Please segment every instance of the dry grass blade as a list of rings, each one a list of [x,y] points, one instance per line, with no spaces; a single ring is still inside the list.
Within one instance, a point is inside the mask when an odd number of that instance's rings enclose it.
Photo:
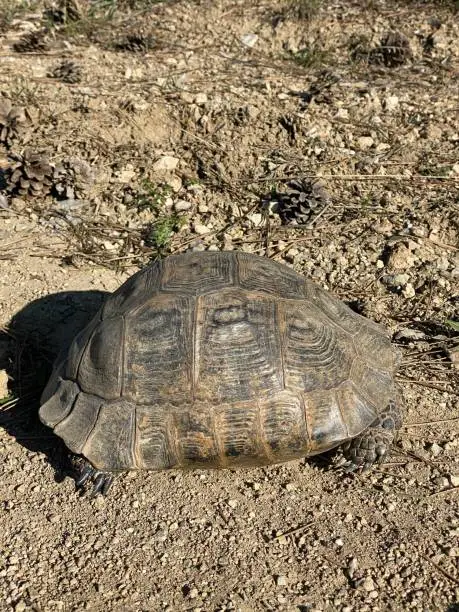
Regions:
[[[272,538],[272,542],[276,541],[282,538],[282,537],[286,537],[292,535],[293,535],[308,528],[314,524],[314,521],[310,521],[312,522],[307,523],[278,534]]]
[[[434,420],[432,421],[426,421],[415,423],[405,424],[404,427],[407,428],[415,427],[420,426],[424,426],[429,425],[429,426],[437,424],[459,421],[459,417],[450,417],[452,418]]]
[[[412,458],[417,462],[423,463],[427,465],[432,466],[434,465],[434,463],[427,459],[415,453],[415,452],[402,449],[400,447],[396,447],[392,449],[394,453]]]
[[[427,561],[441,573],[447,578],[456,584],[459,585],[459,579],[453,576],[427,556],[421,553],[421,557],[425,559]]]
[[[452,492],[458,492],[459,490],[459,486],[454,486],[456,487],[450,487],[450,488],[435,492],[431,493],[429,497],[442,496],[448,494]]]
[[[448,386],[439,384],[438,381],[422,381],[409,378],[401,377],[397,376],[398,381],[412,384],[416,384],[422,386],[438,390],[439,391],[446,392],[455,395],[459,396],[459,392],[449,388]]]

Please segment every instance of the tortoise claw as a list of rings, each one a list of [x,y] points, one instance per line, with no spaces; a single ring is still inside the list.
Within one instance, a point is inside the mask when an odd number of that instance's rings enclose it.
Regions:
[[[96,497],[98,493],[102,492],[105,480],[105,476],[102,472],[97,472],[97,474],[93,479],[93,488],[91,493],[91,497]]]
[[[85,483],[90,479],[95,469],[90,466],[91,465],[87,465],[82,468],[80,472],[79,477],[76,481],[76,487],[78,488],[82,488]]]
[[[114,478],[113,474],[101,471],[96,469],[88,462],[85,459],[81,464],[75,482],[77,489],[84,489],[87,482],[92,482],[93,488],[92,486],[91,498],[96,497],[99,493],[106,496],[113,482]]]

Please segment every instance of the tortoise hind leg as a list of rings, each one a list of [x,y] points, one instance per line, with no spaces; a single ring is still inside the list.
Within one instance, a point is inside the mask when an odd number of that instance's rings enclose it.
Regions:
[[[347,443],[343,448],[343,453],[345,462],[343,466],[346,473],[360,470],[364,472],[368,471],[373,465],[381,463],[389,456],[390,448],[402,423],[401,411],[396,401],[391,401],[387,407],[364,432]]]
[[[98,470],[91,465],[86,459],[79,458],[78,462],[77,473],[75,480],[77,489],[82,489],[86,483],[91,482],[93,486],[91,496],[94,497],[100,493],[104,496],[107,494],[114,480],[114,474]]]

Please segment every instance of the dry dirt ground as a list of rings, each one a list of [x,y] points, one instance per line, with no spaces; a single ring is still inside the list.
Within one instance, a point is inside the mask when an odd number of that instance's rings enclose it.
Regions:
[[[0,610],[72,610],[317,611],[459,610],[459,414],[458,331],[459,312],[458,93],[459,25],[456,2],[395,0],[201,1],[105,0],[56,2],[0,0],[0,169],[0,388]],[[398,377],[404,397],[405,425],[390,461],[366,475],[342,476],[319,460],[245,471],[130,474],[118,480],[107,498],[77,494],[62,445],[37,419],[38,398],[55,355],[90,317],[106,294],[153,258],[187,250],[241,249],[283,261],[347,301],[361,313],[388,326],[404,354]]]

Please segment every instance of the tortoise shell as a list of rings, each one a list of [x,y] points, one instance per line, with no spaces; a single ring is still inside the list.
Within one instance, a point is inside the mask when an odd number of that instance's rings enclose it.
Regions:
[[[395,355],[385,328],[355,313],[342,302],[286,266],[258,256],[237,252],[204,252],[171,256],[136,273],[111,295],[92,321],[74,340],[67,354],[59,360],[43,394],[39,417],[61,437],[70,450],[85,457],[96,469],[115,471],[135,469],[200,468],[230,468],[277,463],[326,451],[360,434],[378,417],[394,396]]]

